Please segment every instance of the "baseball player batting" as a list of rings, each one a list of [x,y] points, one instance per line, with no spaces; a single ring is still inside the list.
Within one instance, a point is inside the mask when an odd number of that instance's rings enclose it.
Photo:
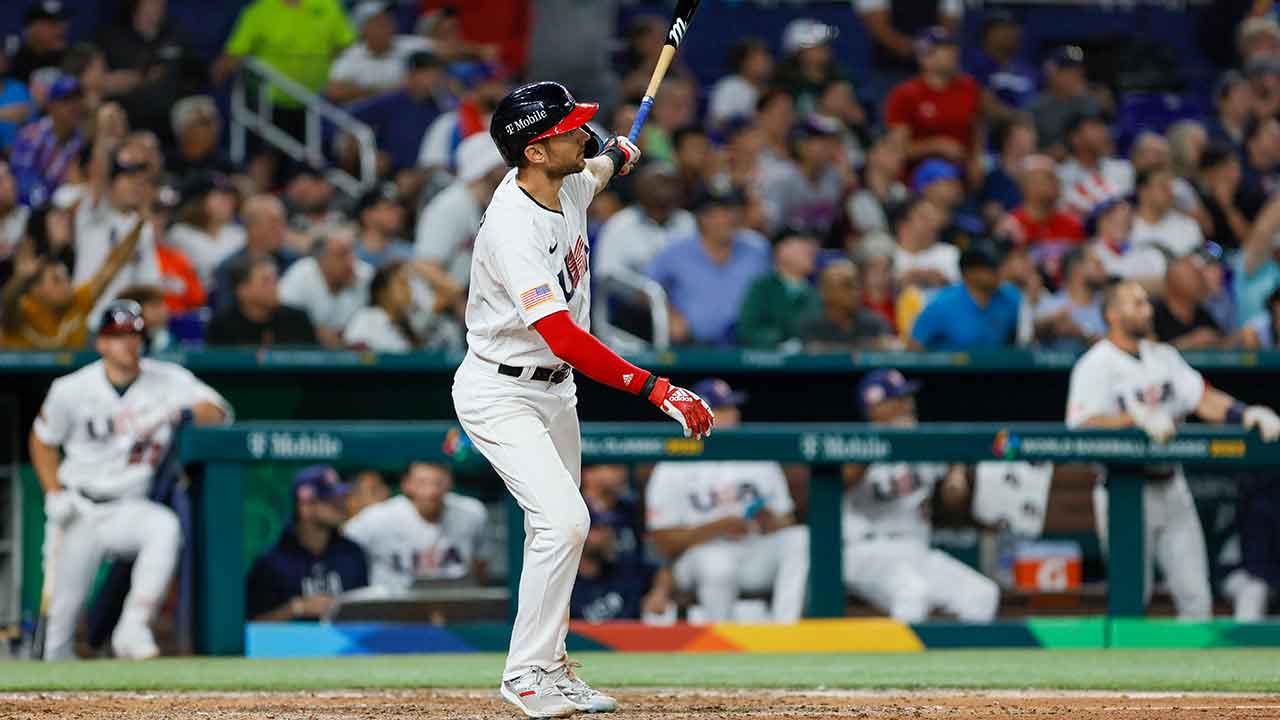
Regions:
[[[580,494],[581,440],[576,407],[575,370],[599,382],[647,399],[680,424],[687,436],[708,436],[715,418],[700,397],[622,359],[588,332],[591,307],[586,207],[614,176],[631,171],[641,152],[626,137],[616,136],[604,143],[588,125],[599,105],[577,102],[560,83],[540,82],[517,87],[496,107],[489,132],[511,170],[495,191],[476,237],[465,318],[469,349],[455,376],[452,392],[457,418],[474,445],[487,458],[525,512],[526,537],[516,616],[500,692],[530,717],[562,717],[577,711],[613,711],[617,701],[589,687],[568,665],[565,648],[571,592],[589,525],[589,512]]]
[[[1208,385],[1172,346],[1151,341],[1153,311],[1146,292],[1138,283],[1126,280],[1107,289],[1102,306],[1109,333],[1076,362],[1070,377],[1066,425],[1083,428],[1139,428],[1159,444],[1174,438],[1179,423],[1192,412],[1207,422],[1238,424],[1258,431],[1265,442],[1280,440],[1280,419],[1271,408],[1245,405],[1229,395]],[[1212,612],[1207,557],[1203,533],[1181,464],[1141,467],[1147,481],[1144,487],[1145,551],[1144,587],[1149,598],[1153,577],[1153,563],[1158,563],[1168,582],[1180,619],[1209,620]],[[1107,540],[1107,495],[1101,484],[1094,491],[1095,519],[1104,548]]]
[[[54,381],[32,429],[29,442],[32,463],[45,494],[46,538],[45,571],[51,583],[44,651],[46,660],[71,659],[75,624],[103,555],[135,557],[129,593],[111,641],[116,657],[142,660],[159,654],[149,625],[173,574],[181,538],[178,519],[172,510],[147,498],[152,478],[177,422],[188,421],[203,425],[230,422],[232,409],[220,395],[177,364],[141,358],[144,326],[140,305],[132,301],[113,301],[103,311],[95,346],[102,359]],[[66,453],[60,462],[59,447]]]

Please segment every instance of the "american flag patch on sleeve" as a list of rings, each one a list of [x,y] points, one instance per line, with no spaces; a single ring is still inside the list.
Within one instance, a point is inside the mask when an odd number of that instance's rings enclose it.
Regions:
[[[544,283],[523,292],[520,297],[522,306],[526,311],[553,299],[554,295],[548,284]]]

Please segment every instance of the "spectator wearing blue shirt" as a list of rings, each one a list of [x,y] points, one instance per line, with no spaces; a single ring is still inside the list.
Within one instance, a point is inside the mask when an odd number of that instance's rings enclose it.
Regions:
[[[9,76],[9,55],[0,49],[0,155],[4,154],[15,141],[19,127],[29,118],[34,109],[34,104],[26,85],[17,78]]]
[[[743,228],[744,197],[737,190],[704,192],[693,204],[699,228],[698,235],[672,242],[651,260],[646,273],[663,287],[669,297],[671,341],[677,344],[725,345],[732,343],[739,309],[751,283],[770,269],[770,252],[768,242],[756,232]]]
[[[403,88],[366,99],[351,106],[350,111],[356,118],[372,127],[380,153],[384,153],[391,169],[396,172],[415,167],[425,131],[437,118],[442,111],[435,94],[442,77],[441,61],[428,50],[415,51],[407,58],[408,70]]]
[[[1246,127],[1253,116],[1256,99],[1248,78],[1238,70],[1228,70],[1221,75],[1214,88],[1214,100],[1217,114],[1205,124],[1210,140],[1230,145],[1238,154],[1243,151]]]
[[[68,172],[77,162],[85,141],[79,126],[85,112],[80,82],[73,77],[64,76],[54,82],[48,92],[46,117],[25,127],[19,132],[12,149],[11,169],[18,184],[20,203],[30,207],[36,207],[47,203],[61,184],[68,179]]]
[[[570,614],[572,618],[597,622],[622,619],[640,619],[643,601],[655,577],[656,567],[646,559],[643,527],[639,510],[629,492],[626,467],[621,465],[597,465],[582,468],[582,491],[588,507],[591,521],[570,603]]]
[[[366,556],[359,546],[342,535],[339,529],[346,518],[345,499],[348,489],[331,466],[315,465],[303,469],[294,477],[292,491],[295,506],[293,518],[274,545],[255,561],[248,578],[246,598],[247,617],[257,621],[316,620],[326,615],[343,592],[368,585],[368,570]]]
[[[994,163],[985,176],[977,198],[978,205],[984,221],[994,228],[1009,212],[1022,205],[1023,197],[1018,179],[1025,159],[1036,151],[1037,137],[1034,124],[1023,115],[996,127],[992,135],[992,145],[997,154]]]
[[[991,240],[975,240],[960,258],[962,281],[938,292],[915,320],[908,343],[913,350],[967,350],[1010,347],[1015,344],[1018,335],[1020,315],[1023,303],[1021,293],[1013,284],[1000,282],[1000,251]]]
[[[1022,28],[1016,17],[1008,10],[990,10],[984,17],[980,49],[975,49],[968,59],[967,70],[984,88],[984,110],[987,117],[994,120],[1009,119],[1019,110],[1027,106],[1038,90],[1037,75],[1033,67],[1022,59]]]

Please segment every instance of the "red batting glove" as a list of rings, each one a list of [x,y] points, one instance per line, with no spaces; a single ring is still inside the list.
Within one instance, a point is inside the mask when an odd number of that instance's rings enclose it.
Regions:
[[[688,390],[671,384],[669,379],[660,377],[649,394],[648,400],[681,425],[686,437],[692,436],[699,438],[709,436],[715,420],[710,408],[702,398]]]

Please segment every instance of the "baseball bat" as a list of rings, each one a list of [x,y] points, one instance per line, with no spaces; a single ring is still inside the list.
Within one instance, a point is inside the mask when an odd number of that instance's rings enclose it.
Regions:
[[[679,46],[687,33],[694,14],[698,7],[700,0],[678,0],[674,13],[670,29],[628,136],[633,143],[637,141],[639,133],[647,118],[659,88],[667,72]]]
[[[45,644],[47,632],[49,608],[55,589],[55,579],[64,530],[61,524],[49,523],[50,527],[49,531],[50,535],[45,541],[50,544],[43,570],[44,574],[43,578],[39,611],[34,630],[31,648],[31,660],[44,660]]]

